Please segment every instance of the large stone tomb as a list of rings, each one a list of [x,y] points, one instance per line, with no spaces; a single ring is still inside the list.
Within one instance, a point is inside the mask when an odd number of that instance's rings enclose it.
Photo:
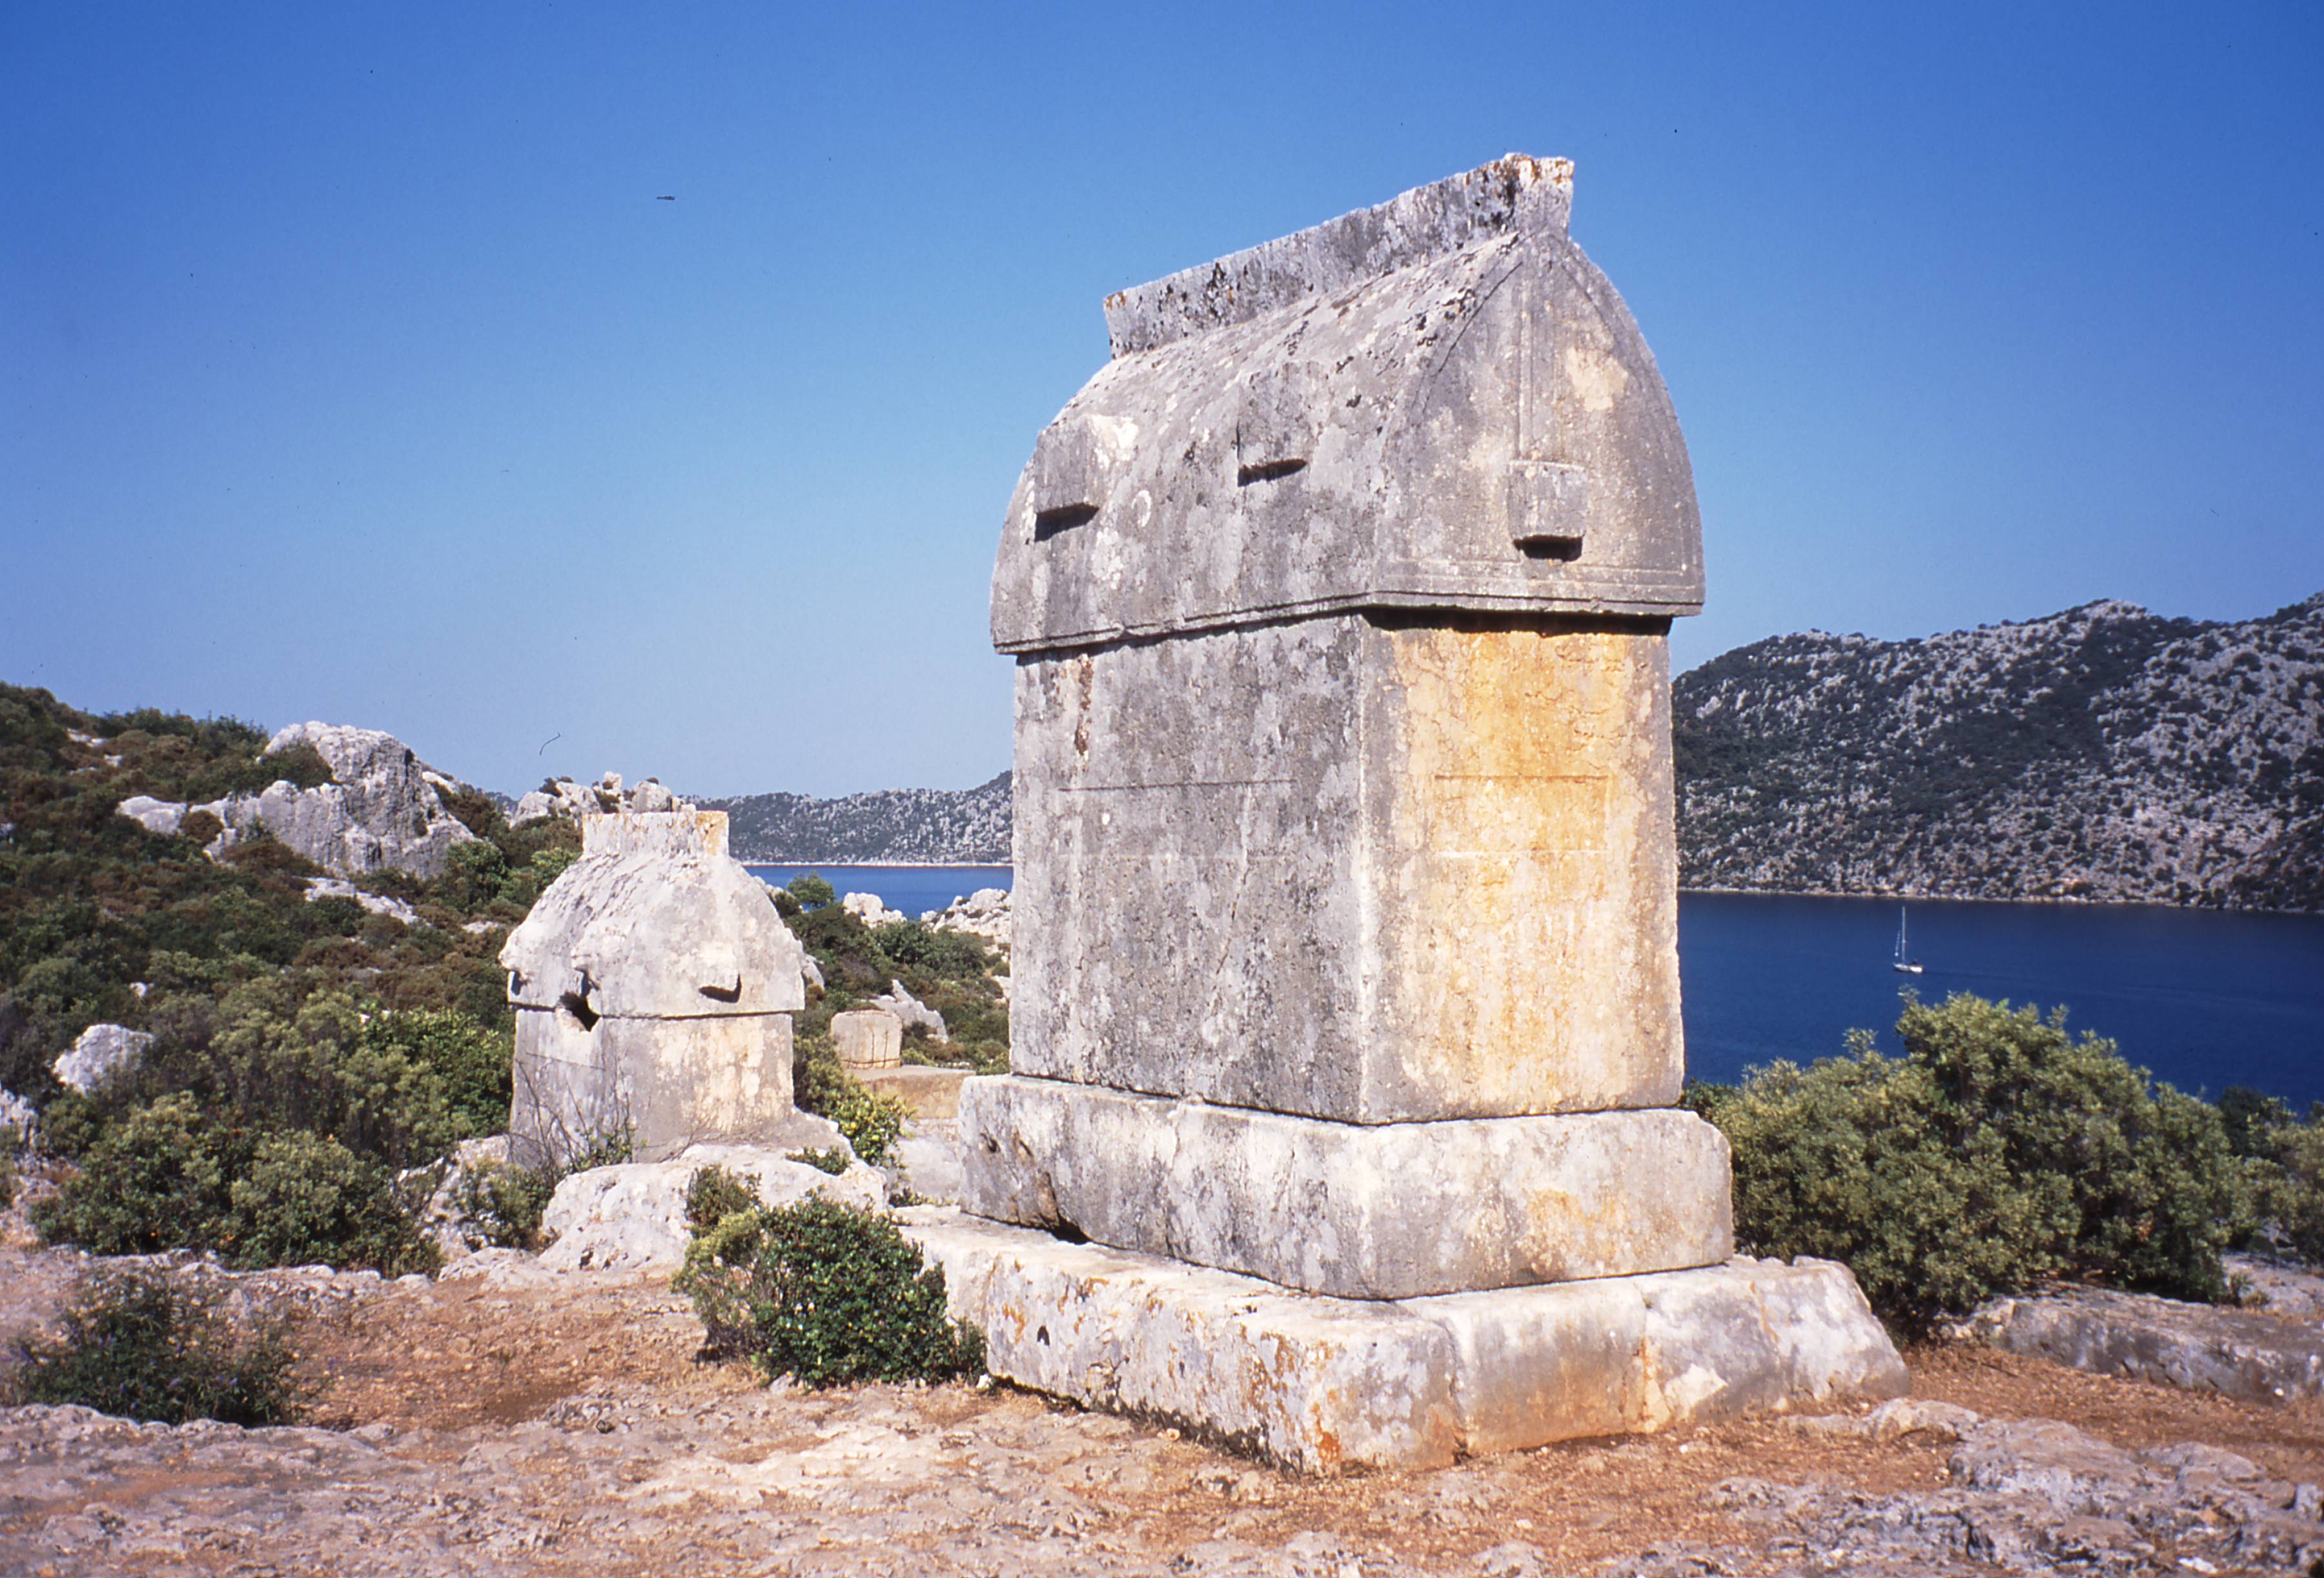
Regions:
[[[501,951],[517,1023],[511,1137],[519,1159],[570,1161],[601,1137],[626,1132],[639,1161],[662,1161],[698,1141],[747,1142],[786,1134],[792,1120],[792,1013],[804,1006],[800,948],[757,880],[728,855],[726,814],[688,808],[669,812],[622,811],[581,818],[583,854],[544,893]]]
[[[1844,1268],[1734,1261],[1725,1139],[1683,1109],[1666,630],[1702,599],[1700,529],[1684,441],[1650,353],[1612,287],[1567,237],[1571,165],[1515,157],[1108,300],[1113,355],[1041,436],[1009,509],[992,592],[995,645],[1017,658],[1012,1073],[963,1087],[965,1215],[922,1213],[915,1229],[987,1333],[997,1373],[1089,1401],[1167,1416],[1307,1468],[1415,1463],[1800,1399],[1895,1392],[1904,1370]]]

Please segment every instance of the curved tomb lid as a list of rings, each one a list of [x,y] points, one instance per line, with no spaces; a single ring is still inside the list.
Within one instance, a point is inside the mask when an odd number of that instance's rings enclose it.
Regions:
[[[777,913],[764,884],[728,855],[724,812],[688,811],[664,813],[622,812],[583,818],[584,854],[551,884],[504,944],[499,960],[509,972],[509,999],[521,1007],[552,1009],[564,1005],[589,1017],[684,1018],[797,1010],[804,1005],[800,946]]]
[[[1351,608],[1447,609],[1665,617],[1699,612],[1703,594],[1700,523],[1683,438],[1650,351],[1615,290],[1566,235],[1572,165],[1513,155],[1381,205],[1115,296],[1106,306],[1114,354],[1041,435],[1010,504],[992,586],[992,638],[1001,651],[1039,651]]]

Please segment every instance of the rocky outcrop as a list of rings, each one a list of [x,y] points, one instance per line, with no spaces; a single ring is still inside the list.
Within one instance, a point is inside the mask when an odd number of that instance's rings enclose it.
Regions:
[[[900,981],[891,979],[890,992],[867,1000],[872,1007],[884,1010],[900,1020],[907,1029],[918,1028],[926,1030],[932,1038],[940,1043],[949,1042],[949,1034],[942,1014],[918,1000]]]
[[[97,1090],[134,1067],[154,1038],[150,1034],[112,1023],[99,1023],[82,1031],[71,1047],[60,1054],[53,1064],[54,1074],[66,1086],[86,1094]]]
[[[0,1088],[0,1152],[8,1152],[25,1148],[31,1144],[37,1130],[38,1112],[32,1103],[11,1092]]]
[[[404,900],[364,891],[343,879],[330,878],[309,878],[306,884],[306,902],[313,902],[334,898],[350,900],[369,914],[389,918],[410,927],[424,924],[412,906]],[[484,929],[491,929],[492,923],[484,922]],[[477,923],[471,923],[466,929],[474,929]]]
[[[857,1161],[836,1177],[790,1157],[795,1151],[847,1149],[835,1124],[810,1114],[797,1113],[770,1148],[697,1143],[666,1162],[622,1164],[576,1173],[561,1181],[543,1214],[542,1228],[554,1241],[540,1260],[542,1268],[559,1271],[675,1269],[683,1261],[690,1236],[685,1200],[693,1175],[706,1167],[720,1166],[752,1186],[764,1205],[791,1205],[812,1195],[868,1211],[885,1207],[885,1182],[879,1173]]]
[[[2266,616],[2231,623],[2163,618],[2124,602],[2098,602],[2038,620],[1898,641],[1814,632],[1773,639],[1728,653],[1678,678],[1672,695],[1683,883],[1695,887],[1793,892],[1905,894],[2001,900],[2054,898],[2315,911],[2324,903],[2324,594]]]
[[[270,739],[266,753],[274,757],[299,746],[310,747],[328,765],[333,781],[306,789],[281,780],[261,791],[193,805],[133,796],[117,810],[156,834],[176,835],[193,813],[207,813],[223,826],[205,848],[214,856],[255,837],[270,836],[341,879],[392,870],[429,880],[445,872],[452,847],[472,841],[475,835],[445,807],[438,788],[457,788],[454,780],[424,764],[404,743],[383,732],[309,722],[285,727]]]
[[[923,913],[922,921],[937,930],[957,931],[977,937],[1005,952],[1010,948],[1013,936],[1013,906],[1010,890],[986,888],[954,901],[943,909]]]
[[[692,803],[681,799],[656,780],[650,778],[624,791],[622,775],[609,771],[595,785],[584,786],[564,778],[551,780],[521,798],[507,816],[511,826],[521,826],[552,816],[577,822],[585,817],[623,811],[657,813],[695,808]]]
[[[910,918],[906,914],[890,908],[877,894],[849,892],[841,899],[842,908],[849,913],[853,914],[868,927],[907,922]]]
[[[1956,1327],[1953,1335],[2102,1374],[2123,1375],[2183,1389],[2274,1404],[2324,1397],[2324,1337],[2312,1324],[2252,1312],[2095,1288],[2068,1288],[2034,1297],[2004,1297],[1988,1301]]]

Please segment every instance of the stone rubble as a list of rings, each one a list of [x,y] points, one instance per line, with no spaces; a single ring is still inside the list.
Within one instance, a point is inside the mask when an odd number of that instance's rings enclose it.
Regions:
[[[891,980],[890,992],[867,1000],[872,1006],[893,1015],[908,1029],[916,1027],[926,1030],[932,1039],[945,1044],[950,1038],[943,1015],[918,1000],[899,980]]]
[[[656,813],[694,809],[692,803],[681,799],[654,779],[650,779],[624,791],[622,775],[608,771],[595,785],[582,786],[568,779],[554,779],[520,798],[506,817],[512,828],[555,816],[578,823],[585,817],[621,811]]]

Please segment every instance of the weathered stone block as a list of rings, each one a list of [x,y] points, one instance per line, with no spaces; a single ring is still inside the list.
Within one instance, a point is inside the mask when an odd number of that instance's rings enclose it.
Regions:
[[[936,1207],[904,1212],[905,1231],[945,1272],[952,1313],[985,1332],[991,1373],[1080,1403],[1164,1418],[1305,1472],[1424,1468],[1473,1455],[1618,1431],[1653,1431],[1759,1407],[1831,1406],[1902,1394],[1908,1380],[1894,1347],[1840,1266],[1749,1260],[1685,1271],[1391,1302],[1356,1301],[1285,1292],[1267,1282],[1005,1227]],[[1793,1334],[1767,1328],[1809,1321]]]
[[[1012,1067],[1024,1074],[1365,1123],[1668,1105],[1683,1083],[1666,657],[1662,637],[1506,623],[1443,630],[1349,614],[1022,662],[1017,677],[1018,910],[1044,923],[1021,927],[1013,958]]]
[[[901,1020],[883,1009],[849,1010],[834,1015],[829,1028],[839,1062],[852,1069],[891,1068],[899,1065],[903,1027]]]
[[[1451,1345],[1442,1328],[1385,1306],[1298,1296],[1250,1278],[1116,1252],[922,1206],[904,1213],[907,1232],[945,1272],[952,1312],[984,1332],[991,1373],[1086,1405],[1171,1420],[1202,1435],[1307,1472],[1332,1473],[1352,1467],[1422,1467],[1451,1463],[1459,1444],[1452,1405]]]
[[[989,1218],[1081,1233],[1102,1243],[1259,1276],[1286,1287],[1352,1298],[1392,1298],[1717,1264],[1732,1254],[1728,1145],[1717,1129],[1682,1109],[1377,1125],[1345,1124],[1012,1076],[971,1079],[962,1090],[965,1205]]]

